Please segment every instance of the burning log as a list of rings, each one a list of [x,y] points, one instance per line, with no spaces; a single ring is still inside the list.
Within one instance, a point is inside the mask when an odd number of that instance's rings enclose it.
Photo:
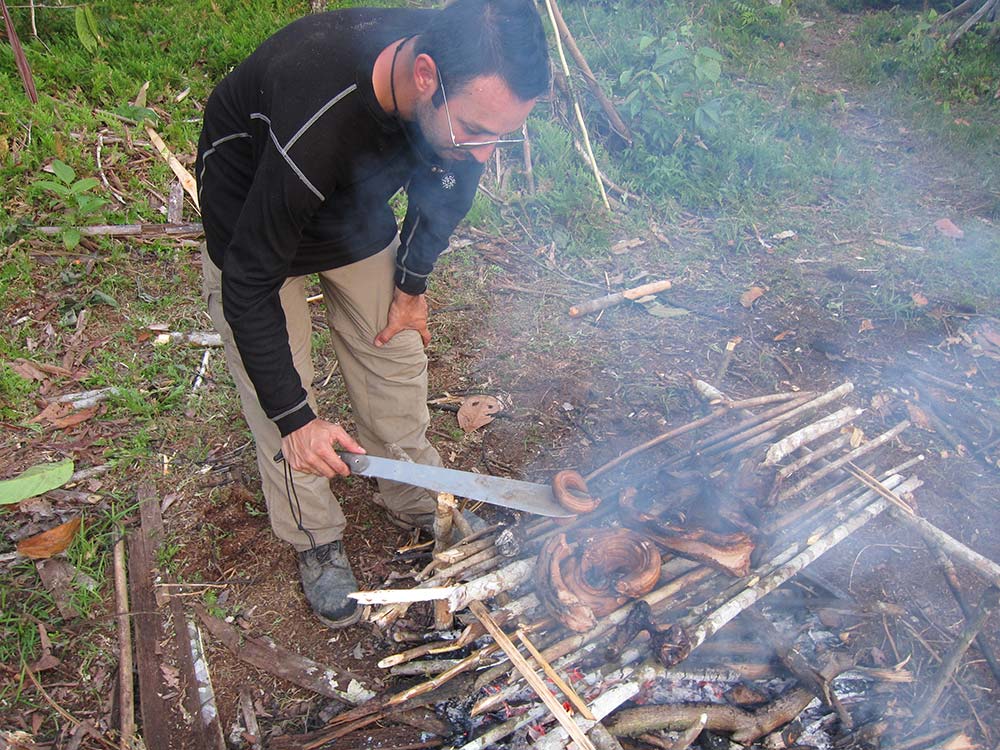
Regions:
[[[732,740],[746,746],[768,734],[797,717],[815,697],[807,688],[795,688],[765,708],[751,712],[732,706],[716,704],[691,704],[647,706],[619,711],[607,729],[617,736],[633,736],[660,729],[683,730],[699,720],[702,714],[707,714],[706,728],[711,731],[731,733]],[[854,666],[854,659],[844,654],[831,654],[826,663],[817,671],[827,683],[838,675]]]
[[[628,599],[640,597],[652,590],[658,581],[661,563],[660,556],[651,542],[638,534],[624,529],[609,530],[586,530],[584,537],[570,546],[564,533],[553,536],[543,548],[538,557],[539,581],[539,597],[550,613],[569,629],[578,632],[588,631],[596,625],[597,618],[605,616],[622,606]]]

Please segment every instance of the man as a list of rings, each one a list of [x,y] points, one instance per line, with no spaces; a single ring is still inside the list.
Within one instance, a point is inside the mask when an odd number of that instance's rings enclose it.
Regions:
[[[341,542],[346,523],[328,480],[350,473],[335,449],[387,456],[387,445],[398,445],[416,462],[440,465],[440,457],[427,440],[427,330],[426,279],[450,235],[470,207],[485,160],[521,128],[537,97],[549,88],[548,56],[544,32],[531,0],[458,0],[444,10],[350,9],[302,18],[272,36],[221,82],[207,102],[196,167],[205,229],[204,292],[212,319],[223,336],[227,360],[257,445],[263,487],[273,531],[297,549],[304,591],[315,613],[332,628],[356,623],[359,612],[346,594],[358,588]],[[333,343],[352,406],[358,439],[317,415],[310,350],[311,326],[305,295],[306,274],[319,273]],[[434,509],[433,499],[423,490],[380,480],[381,501],[393,517],[415,526],[428,526]],[[407,190],[408,206],[400,233],[388,201],[402,186]]]

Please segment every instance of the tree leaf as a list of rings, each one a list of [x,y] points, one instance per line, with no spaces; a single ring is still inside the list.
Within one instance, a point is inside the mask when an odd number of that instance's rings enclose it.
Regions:
[[[78,39],[84,48],[89,52],[94,53],[98,48],[98,41],[92,29],[87,17],[87,10],[86,6],[76,6],[74,17],[76,30]]]
[[[70,227],[62,230],[61,236],[63,243],[67,250],[73,250],[79,243],[82,236],[78,229]]]
[[[755,301],[764,294],[766,290],[764,288],[757,286],[753,286],[740,297],[740,304],[749,310]]]
[[[17,476],[10,479],[0,481],[0,505],[15,503],[38,495],[61,486],[69,480],[73,473],[74,465],[72,459],[66,459],[60,462],[39,464],[28,469]]]
[[[934,225],[938,232],[947,237],[955,239],[960,239],[964,238],[964,232],[950,220],[946,218],[942,218],[934,222]]]
[[[493,415],[501,410],[501,404],[495,397],[487,395],[477,395],[464,398],[458,412],[458,424],[467,434],[493,421]]]
[[[72,194],[71,189],[63,184],[50,180],[40,179],[42,180],[36,180],[33,184],[46,189],[61,197],[66,197]]]
[[[58,159],[55,159],[50,166],[57,178],[68,186],[75,180],[75,172],[70,166]]]
[[[81,516],[77,516],[69,521],[39,534],[22,540],[17,544],[17,551],[24,556],[34,559],[43,559],[51,557],[63,551],[69,547],[81,524]]]

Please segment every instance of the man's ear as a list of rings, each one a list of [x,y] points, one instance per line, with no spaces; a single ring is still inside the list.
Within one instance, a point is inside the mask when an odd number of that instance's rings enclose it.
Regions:
[[[439,82],[436,64],[434,60],[426,53],[421,53],[415,57],[413,67],[414,84],[418,97],[425,100],[430,99],[437,90]]]

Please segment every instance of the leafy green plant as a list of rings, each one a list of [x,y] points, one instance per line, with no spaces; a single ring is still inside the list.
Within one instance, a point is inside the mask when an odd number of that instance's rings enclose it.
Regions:
[[[34,185],[42,188],[52,194],[64,210],[63,217],[64,221],[60,236],[66,248],[71,250],[79,244],[82,235],[77,227],[108,202],[100,197],[89,193],[101,184],[96,178],[88,177],[77,179],[75,171],[69,165],[56,158],[51,166],[57,180],[43,179],[35,180]]]
[[[96,20],[91,10],[89,5],[84,4],[75,7],[74,18],[77,35],[80,42],[87,51],[92,53],[96,52],[99,47],[105,45],[99,32]]]

